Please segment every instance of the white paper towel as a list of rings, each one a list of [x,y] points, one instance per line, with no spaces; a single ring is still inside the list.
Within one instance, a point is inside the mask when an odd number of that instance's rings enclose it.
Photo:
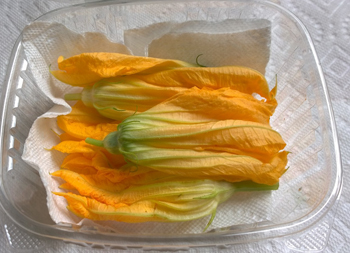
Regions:
[[[271,24],[269,20],[241,20],[227,20],[216,22],[191,21],[180,23],[167,22],[154,24],[144,28],[129,30],[125,31],[125,43],[132,52],[136,55],[147,55],[151,57],[155,57],[173,59],[178,59],[195,64],[197,56],[201,55],[199,59],[199,63],[205,66],[224,66],[229,65],[248,66],[265,74],[265,69],[269,59],[270,33]]]
[[[32,126],[24,148],[23,159],[39,171],[47,193],[49,212],[53,220],[57,223],[91,224],[91,221],[81,220],[67,211],[65,198],[53,195],[51,191],[61,191],[58,187],[63,181],[52,177],[48,174],[58,169],[65,155],[55,151],[49,151],[42,148],[50,148],[58,143],[59,139],[54,132],[60,133],[56,123],[56,116],[70,113],[70,106],[62,99],[64,94],[78,88],[73,88],[56,80],[50,75],[48,66],[56,61],[59,55],[67,57],[84,52],[97,52],[101,51],[127,53],[131,52],[143,55],[150,54],[155,57],[194,61],[197,53],[203,53],[202,63],[208,66],[231,65],[244,65],[253,67],[263,72],[269,59],[270,23],[265,20],[227,20],[218,24],[202,21],[175,23],[167,22],[125,31],[124,40],[117,43],[107,40],[103,34],[93,33],[78,34],[57,23],[36,22],[26,27],[23,33],[23,44],[28,62],[38,86],[55,104],[52,109],[37,119]],[[217,228],[247,223],[268,221],[271,205],[271,199],[269,193],[239,193],[233,198],[220,206],[211,228]],[[136,233],[161,233],[165,234],[170,232],[193,233],[202,232],[209,218],[209,217],[193,221],[170,224],[157,223],[145,224],[127,224],[115,222],[98,222],[93,224],[103,229],[113,229],[119,232]],[[203,41],[198,43],[198,51],[194,51],[197,40]],[[237,41],[247,41],[245,45]],[[183,50],[172,50],[180,47]],[[190,40],[189,47],[185,46]],[[213,29],[218,26],[222,29]],[[256,59],[260,59],[259,63]]]

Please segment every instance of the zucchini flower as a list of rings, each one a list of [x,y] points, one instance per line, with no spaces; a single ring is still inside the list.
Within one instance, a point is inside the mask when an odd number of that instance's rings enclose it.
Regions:
[[[173,222],[193,220],[210,215],[212,216],[206,228],[210,225],[215,216],[216,209],[219,204],[227,200],[233,193],[243,191],[258,191],[275,190],[278,188],[278,184],[272,186],[262,185],[251,182],[229,183],[224,181],[202,180],[185,178],[178,178],[175,180],[170,180],[167,174],[158,173],[158,182],[153,183],[146,180],[145,184],[130,187],[121,191],[101,189],[96,186],[94,182],[86,180],[83,176],[71,171],[65,170],[60,170],[51,174],[65,180],[78,191],[81,195],[68,192],[54,192],[56,195],[65,197],[68,203],[67,209],[78,216],[83,218],[87,218],[93,220],[112,220],[131,223],[152,221]]]
[[[130,76],[119,77],[101,80],[93,85],[86,86],[81,93],[64,95],[66,100],[77,100],[81,99],[86,106],[95,108],[105,117],[117,120],[122,120],[136,113],[145,111],[176,94],[184,91],[193,87],[214,89],[229,88],[241,92],[242,96],[256,93],[267,100],[267,103],[261,102],[261,106],[265,106],[272,114],[277,104],[274,97],[276,89],[270,91],[266,80],[262,74],[254,70],[245,67],[229,66],[224,67],[186,67],[170,69],[143,75],[138,74]]]
[[[269,124],[250,121],[254,116],[246,111],[242,111],[239,106],[230,107],[230,111],[223,112],[221,106],[207,106],[216,104],[220,99],[217,94],[196,88],[192,88],[169,99],[142,113],[129,117],[118,125],[117,131],[108,134],[103,141],[87,138],[87,143],[102,147],[112,154],[122,154],[127,162],[171,174],[203,179],[224,180],[231,182],[237,182],[251,180],[259,184],[275,185],[285,171],[288,152],[282,151],[286,144],[279,133],[271,128]],[[257,110],[253,115],[264,115],[261,110]]]
[[[146,75],[135,75],[102,80],[91,86],[86,86],[81,93],[69,94],[64,95],[66,100],[80,100],[88,107],[94,107],[102,115],[108,118],[120,121],[137,113],[143,112],[171,97],[181,92],[183,92],[193,87],[204,89],[219,90],[217,89],[228,88],[235,91],[233,92],[226,91],[226,105],[232,107],[240,101],[232,98],[239,98],[241,102],[245,98],[247,103],[243,102],[240,105],[244,111],[257,106],[261,108],[256,111],[264,111],[268,119],[272,115],[277,104],[275,97],[276,88],[270,92],[268,85],[263,75],[256,71],[243,67],[227,66],[229,67],[197,68],[179,68],[157,72]],[[266,98],[266,102],[260,101],[251,96],[254,92],[262,97]]]

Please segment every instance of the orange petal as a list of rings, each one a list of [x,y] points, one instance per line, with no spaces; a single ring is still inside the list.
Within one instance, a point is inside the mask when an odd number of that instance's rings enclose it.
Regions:
[[[72,110],[69,114],[58,117],[65,117],[65,118],[81,122],[92,124],[108,123],[115,122],[112,120],[104,117],[100,115],[98,111],[94,108],[86,107],[83,103],[82,101],[77,101],[77,103],[72,106]]]
[[[95,174],[97,171],[91,163],[92,163],[91,159],[88,158],[79,153],[72,153],[67,156],[62,163],[61,168],[66,169],[82,174]]]
[[[158,72],[147,75],[137,75],[136,77],[145,82],[156,85],[168,87],[182,87],[193,88],[191,87],[205,88],[218,89],[227,87],[244,93],[251,94],[256,93],[268,100],[270,99],[270,93],[268,84],[263,74],[255,70],[246,67],[234,66],[225,66],[223,67],[203,67],[177,68]]]
[[[187,66],[188,67],[193,65],[181,61],[175,60],[160,59],[156,58],[135,56],[116,53],[85,53],[65,59],[59,56],[58,64],[59,70],[50,70],[52,75],[62,82],[75,86],[85,86],[95,82],[104,78],[135,74],[138,73],[147,73],[161,70]]]
[[[61,151],[59,152],[66,153],[94,153],[100,149],[100,148],[86,143],[85,141],[64,141],[60,143],[52,148],[54,150]]]
[[[74,137],[67,133],[62,133],[64,134],[59,135],[60,139],[61,142],[66,141],[80,141],[81,139]]]
[[[111,132],[116,131],[117,129],[118,124],[113,124],[105,123],[93,125],[82,122],[76,121],[63,116],[61,116],[57,118],[57,123],[60,128],[68,134],[78,140],[84,140],[88,137],[96,139],[101,140],[107,135]]]
[[[95,109],[86,107],[80,101],[74,106],[72,107],[72,111],[70,114],[57,117],[57,123],[59,127],[69,135],[77,139],[84,140],[89,137],[96,139],[102,139],[109,133],[116,130],[118,125],[113,120],[107,119],[101,116]],[[65,137],[60,140],[65,140],[70,139],[66,136],[62,136]]]
[[[140,114],[136,115],[136,117],[143,117],[156,120],[159,119],[162,121],[175,121],[179,123],[183,122],[188,123],[196,123],[231,119],[257,122],[267,124],[274,111],[275,107],[268,103],[256,99],[251,95],[243,93],[239,91],[228,88],[224,88],[216,90],[206,89],[198,89],[196,86],[172,97],[144,112]]]

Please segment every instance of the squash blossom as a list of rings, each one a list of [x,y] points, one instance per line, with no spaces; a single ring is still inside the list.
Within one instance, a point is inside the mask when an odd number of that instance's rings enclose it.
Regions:
[[[86,106],[94,108],[98,110],[100,114],[106,117],[120,121],[136,113],[143,112],[180,92],[182,92],[193,87],[210,89],[215,90],[223,88],[229,88],[237,92],[232,97],[248,100],[245,109],[258,104],[255,98],[255,102],[250,95],[256,93],[267,100],[266,104],[262,102],[259,105],[269,111],[269,116],[271,116],[277,104],[274,97],[275,93],[275,89],[270,92],[267,82],[262,74],[254,70],[244,67],[229,66],[225,67],[207,67],[203,68],[199,67],[186,67],[160,71],[145,75],[138,74],[130,76],[119,77],[101,80],[93,85],[86,86],[81,93],[64,95],[66,100],[77,100],[81,99]],[[232,105],[238,100],[231,100]]]
[[[84,218],[95,220],[112,220],[133,223],[137,222],[158,221],[167,222],[186,221],[196,219],[210,215],[213,215],[206,227],[207,228],[214,218],[217,206],[222,202],[227,200],[233,193],[243,191],[258,191],[275,190],[278,188],[278,184],[271,186],[257,184],[249,181],[237,183],[230,183],[223,181],[203,180],[183,178],[179,178],[174,181],[169,181],[167,175],[159,182],[145,184],[138,186],[133,186],[120,191],[116,190],[112,190],[100,189],[80,175],[70,171],[60,170],[51,174],[54,176],[60,177],[70,183],[81,195],[72,193],[54,192],[56,195],[65,197],[68,203],[67,209],[78,216]]]
[[[207,90],[201,90],[197,88],[192,88],[161,103],[142,113],[129,117],[118,125],[117,131],[108,134],[103,141],[87,138],[87,143],[105,148],[109,152],[115,154],[122,154],[127,161],[133,164],[172,174],[202,179],[223,180],[235,182],[250,180],[260,184],[275,185],[284,172],[287,162],[287,152],[281,151],[286,145],[280,134],[267,124],[250,121],[249,115],[241,114],[239,107],[232,107],[231,113],[218,113],[215,106],[211,111],[206,105],[218,99],[213,96],[202,96]],[[180,104],[176,101],[183,101],[182,96],[186,97],[186,103]],[[241,115],[239,120],[231,118],[237,115]]]

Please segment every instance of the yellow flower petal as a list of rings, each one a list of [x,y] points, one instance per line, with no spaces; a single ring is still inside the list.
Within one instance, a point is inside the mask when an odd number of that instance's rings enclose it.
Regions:
[[[187,66],[192,66],[192,65],[181,61],[175,60],[160,59],[156,58],[135,56],[116,53],[85,53],[65,59],[62,57],[58,57],[58,64],[59,70],[51,70],[51,73],[54,77],[63,82],[75,86],[84,86],[95,82],[104,78],[135,74],[138,73],[150,73],[161,70]]]

